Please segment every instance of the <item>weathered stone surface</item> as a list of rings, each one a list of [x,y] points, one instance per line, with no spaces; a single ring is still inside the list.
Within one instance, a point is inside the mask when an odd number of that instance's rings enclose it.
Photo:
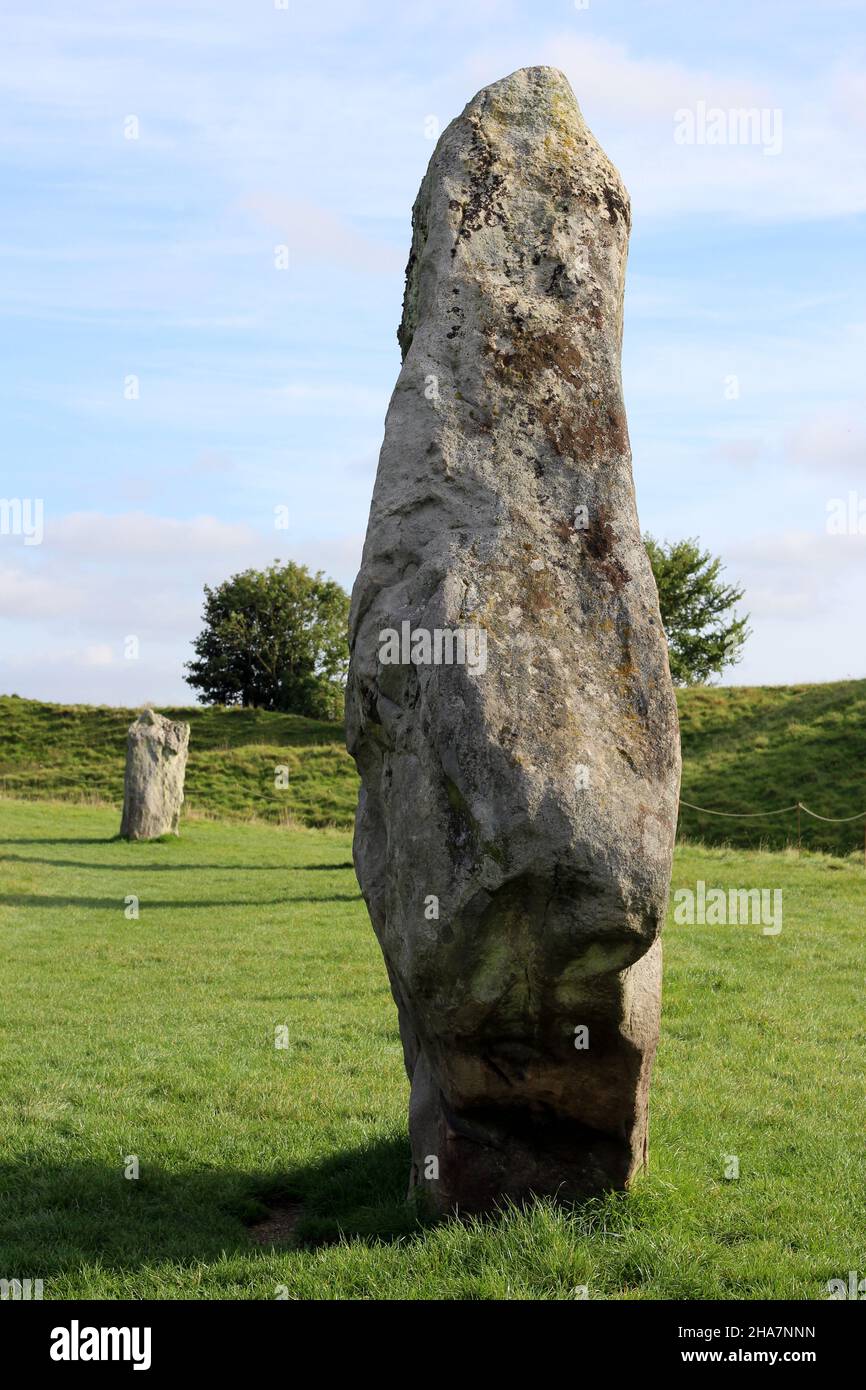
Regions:
[[[412,1185],[426,1190],[436,1208],[472,1210],[535,1192],[578,1196],[625,1185],[645,1159],[649,1078],[657,1040],[661,971],[660,927],[666,907],[680,781],[677,718],[655,588],[639,531],[620,375],[623,291],[630,211],[622,181],[586,127],[565,76],[549,67],[522,70],[480,92],[440,138],[416,201],[400,341],[405,359],[389,409],[362,563],[353,594],[347,740],[363,778],[354,837],[356,870],[391,977],[411,1089]],[[486,636],[486,665],[383,661],[383,632],[471,628]]]
[[[183,800],[183,789],[190,730],[189,723],[170,721],[153,710],[145,710],[128,730],[124,804],[120,835],[130,839],[151,839],[169,833],[178,834],[180,810]]]

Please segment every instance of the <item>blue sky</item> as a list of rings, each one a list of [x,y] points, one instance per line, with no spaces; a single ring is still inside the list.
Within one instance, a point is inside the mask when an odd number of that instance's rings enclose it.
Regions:
[[[552,63],[568,75],[588,123],[624,176],[634,213],[626,302],[624,377],[641,524],[661,538],[697,535],[745,586],[754,634],[731,682],[773,683],[866,675],[866,410],[863,402],[866,310],[862,270],[866,192],[866,28],[861,0],[717,5],[641,0],[437,0],[437,4],[234,0],[5,5],[0,63],[0,152],[3,198],[0,268],[5,347],[0,393],[5,429],[0,497],[44,499],[43,544],[0,534],[0,689],[47,699],[127,704],[191,700],[181,672],[199,625],[203,584],[282,556],[324,569],[349,588],[358,563],[387,403],[400,365],[396,339],[413,201],[439,131],[480,87],[525,64]],[[680,144],[674,137],[679,110],[779,111],[781,143]],[[863,533],[827,534],[827,504],[852,492],[864,510]],[[138,637],[138,659],[124,657],[126,637]],[[275,529],[275,508],[288,508],[288,528]],[[277,268],[274,248],[285,246],[289,268]],[[138,400],[123,390],[136,377]]]

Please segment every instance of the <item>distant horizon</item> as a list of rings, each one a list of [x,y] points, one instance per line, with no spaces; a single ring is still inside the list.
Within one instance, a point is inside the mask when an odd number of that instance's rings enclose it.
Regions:
[[[130,704],[118,704],[102,701],[43,700],[38,697],[23,695],[19,692],[0,692],[0,699],[20,699],[26,702],[72,707],[133,711],[151,707],[158,710],[162,708],[200,710],[222,709],[241,712],[247,710],[305,719],[312,723],[331,723],[342,725],[343,721],[307,716],[290,711],[271,710],[264,706],[234,704],[230,705],[197,701],[192,703],[186,700],[154,700],[149,698]],[[721,681],[674,687],[676,692],[705,690],[716,691],[795,689],[866,682],[866,676],[860,677],[842,677],[822,681],[768,682],[758,684]]]

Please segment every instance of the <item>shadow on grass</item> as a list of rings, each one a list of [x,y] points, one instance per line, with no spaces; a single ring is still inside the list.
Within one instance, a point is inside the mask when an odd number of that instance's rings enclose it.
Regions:
[[[410,1158],[407,1138],[381,1139],[281,1174],[210,1169],[177,1173],[149,1166],[142,1155],[139,1179],[125,1179],[120,1158],[116,1168],[95,1163],[41,1164],[36,1158],[19,1165],[0,1164],[0,1194],[3,1212],[0,1235],[6,1277],[52,1277],[91,1263],[119,1272],[159,1263],[221,1259],[222,1255],[253,1254],[270,1249],[308,1247],[354,1238],[369,1243],[392,1243],[424,1227],[406,1194]],[[268,1242],[255,1230],[277,1210],[297,1205],[300,1212],[287,1241]]]
[[[13,838],[3,837],[0,841],[0,847],[7,845],[35,845],[39,844],[52,845],[63,845],[101,846],[120,842],[120,837],[116,835],[105,837],[61,837],[57,836],[45,837],[39,837],[29,836]]]
[[[149,910],[170,910],[197,909],[209,907],[241,908],[253,906],[281,906],[294,903],[322,904],[332,902],[362,902],[361,892],[315,896],[282,895],[272,899],[256,899],[246,898],[213,900],[201,898],[194,898],[179,900],[154,900],[145,895],[141,897],[141,905]],[[0,894],[0,906],[57,909],[77,908],[115,910],[124,904],[124,896],[97,898],[24,894]]]
[[[266,871],[295,872],[352,870],[355,866],[350,862],[327,864],[299,865],[290,863],[276,864],[212,864],[189,860],[179,863],[137,863],[132,867],[143,872],[169,871],[176,872],[192,869],[225,872],[255,872]],[[0,841],[0,858],[5,862],[11,862],[100,871],[118,868],[115,864],[94,863],[68,859],[52,859],[16,854],[2,854],[2,845],[10,841]],[[88,840],[88,844],[99,843]]]

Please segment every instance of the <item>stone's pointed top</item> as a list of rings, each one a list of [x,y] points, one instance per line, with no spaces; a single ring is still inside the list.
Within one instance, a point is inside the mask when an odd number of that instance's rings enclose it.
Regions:
[[[141,711],[130,727],[130,731],[139,728],[173,728],[178,730],[187,729],[191,727],[184,721],[174,721],[148,706]]]
[[[546,86],[552,88],[566,88],[569,92],[572,90],[565,74],[558,68],[546,65],[520,67],[509,74],[486,85],[476,96],[485,91],[502,90],[510,88],[523,89],[531,87],[540,88]]]
[[[519,69],[479,90],[450,128],[486,116],[492,123],[493,128],[488,134],[517,137],[519,132],[531,142],[549,143],[551,136],[568,138],[569,134],[589,135],[578,102],[567,78],[559,69],[551,67],[528,67]]]
[[[612,256],[611,274],[617,281],[617,297],[630,224],[629,198],[619,174],[589,130],[565,74],[553,67],[526,67],[482,88],[443,132],[434,151],[413,208],[413,240],[407,268],[403,318],[397,333],[404,359],[412,344],[417,322],[431,317],[428,311],[439,298],[456,295],[471,284],[486,298],[502,289],[507,303],[520,304],[528,266],[543,266],[526,288],[532,305],[554,315],[590,288],[590,264],[579,275],[575,268],[595,243],[602,257]],[[579,317],[593,323],[600,311],[590,296]],[[458,306],[449,301],[453,344],[460,334]],[[612,321],[619,332],[619,312]]]
[[[566,76],[560,69],[550,66],[531,66],[518,69],[482,88],[468,104],[472,105],[487,94],[494,94],[504,97],[508,96],[520,101],[530,98],[538,100],[546,95],[566,95],[576,102],[573,90]]]

